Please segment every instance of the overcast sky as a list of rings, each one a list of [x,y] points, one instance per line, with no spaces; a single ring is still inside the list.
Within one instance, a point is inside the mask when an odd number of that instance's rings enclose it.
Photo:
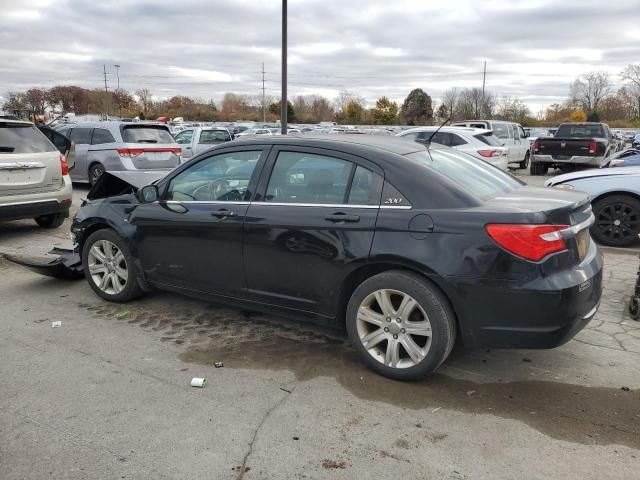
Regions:
[[[640,0],[463,1],[459,0],[289,0],[289,96],[317,93],[333,98],[341,88],[353,91],[371,103],[382,94],[400,102],[412,88],[420,87],[436,99],[449,87],[481,86],[483,61],[487,61],[487,88],[500,96],[518,96],[534,110],[566,98],[569,83],[578,75],[593,70],[608,70],[616,84],[620,82],[617,74],[629,63],[640,63]],[[103,63],[107,67],[109,88],[116,87],[115,64],[120,64],[120,86],[132,91],[146,87],[159,99],[181,94],[218,101],[226,91],[256,95],[261,94],[261,63],[265,62],[267,95],[280,95],[280,0],[129,0],[125,1],[65,0],[0,0],[0,96],[8,91],[70,83],[88,88],[104,88]]]

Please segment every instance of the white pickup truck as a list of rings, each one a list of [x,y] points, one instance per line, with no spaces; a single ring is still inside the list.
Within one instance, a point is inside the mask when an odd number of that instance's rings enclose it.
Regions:
[[[182,147],[181,160],[181,164],[195,156],[209,149],[218,144],[228,142],[235,139],[227,128],[221,127],[192,127],[183,130],[175,135],[175,140]]]

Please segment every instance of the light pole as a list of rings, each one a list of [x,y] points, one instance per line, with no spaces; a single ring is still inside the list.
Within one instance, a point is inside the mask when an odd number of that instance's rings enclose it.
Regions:
[[[286,136],[287,132],[287,54],[287,0],[282,0],[282,54],[281,77],[282,86],[281,87],[281,134]]]
[[[120,89],[119,82],[119,71],[120,65],[117,65],[117,64],[113,66],[116,68],[117,82],[117,87],[118,91]]]
[[[117,89],[118,95],[120,95],[119,76],[119,71],[120,65],[116,64],[113,66],[116,68],[117,84]],[[118,113],[119,117],[122,117],[121,112],[121,106],[120,101],[116,96],[116,100],[118,103]]]

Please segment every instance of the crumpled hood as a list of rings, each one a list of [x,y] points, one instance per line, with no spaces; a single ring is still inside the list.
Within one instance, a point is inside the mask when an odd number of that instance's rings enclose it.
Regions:
[[[640,174],[640,167],[612,167],[610,168],[603,168],[586,170],[569,173],[557,176],[550,179],[545,182],[545,186],[552,186],[569,182],[573,180],[578,180],[586,178],[609,176],[635,174]]]
[[[101,176],[88,193],[87,199],[93,200],[132,193],[134,193],[141,188],[165,177],[172,170],[148,170],[144,171],[110,171],[106,172]]]

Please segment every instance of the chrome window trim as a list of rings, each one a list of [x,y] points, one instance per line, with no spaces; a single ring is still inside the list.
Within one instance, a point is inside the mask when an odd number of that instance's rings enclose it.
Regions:
[[[34,169],[45,168],[45,164],[40,162],[12,162],[10,163],[6,163],[0,164],[0,170],[21,170]]]
[[[407,205],[397,206],[399,205],[371,205],[349,204],[333,204],[299,203],[271,202],[257,201],[258,202],[240,201],[208,201],[186,200],[182,201],[174,200],[167,200],[162,203],[169,204],[216,204],[255,205],[276,206],[309,207],[351,208],[372,209],[391,209],[408,210],[412,208],[411,206]]]

